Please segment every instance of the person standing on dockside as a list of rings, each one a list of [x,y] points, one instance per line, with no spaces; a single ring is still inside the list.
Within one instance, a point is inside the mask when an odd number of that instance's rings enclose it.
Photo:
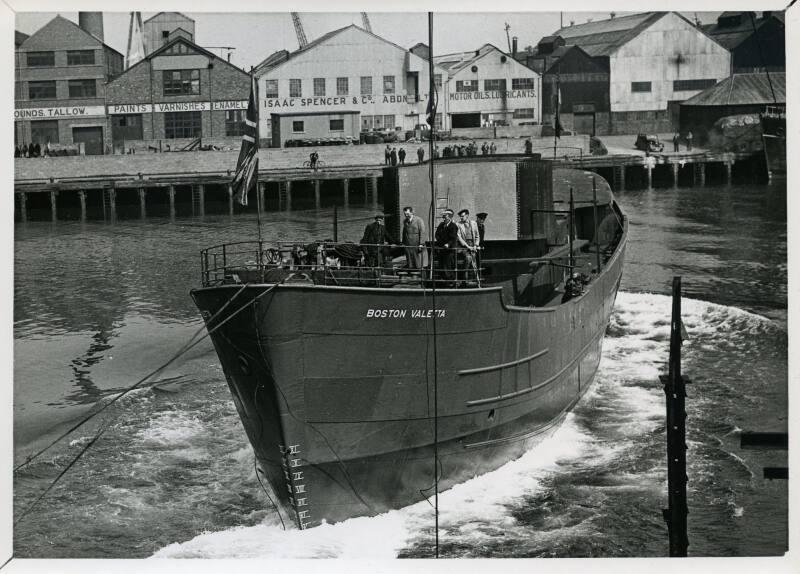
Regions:
[[[391,148],[387,143],[385,150],[384,149],[385,157],[385,165],[390,165],[391,157]]]
[[[404,217],[402,235],[402,242],[405,247],[407,266],[410,269],[421,269],[423,265],[423,239],[425,235],[425,225],[422,219],[414,214],[411,205],[403,208]]]
[[[398,154],[396,148],[392,148],[390,154],[390,162],[391,166],[396,166],[398,161]]]
[[[455,249],[458,244],[458,227],[452,220],[455,211],[447,208],[442,214],[442,221],[437,227],[435,234],[435,246],[438,250],[437,255],[442,278],[446,281],[451,281],[454,279],[455,257]]]
[[[418,159],[418,163],[422,163],[424,160],[425,151],[423,146],[420,146],[417,151]]]
[[[398,152],[398,156],[400,165],[404,165],[405,163],[406,151],[401,147]]]
[[[462,249],[459,250],[464,253],[466,271],[464,277],[466,280],[472,274],[477,281],[477,272],[476,255],[480,246],[480,235],[477,222],[469,219],[469,209],[461,209],[458,214],[460,219],[458,223],[458,241]]]
[[[693,135],[691,131],[688,131],[686,138],[687,146],[687,151],[692,151],[692,149]]]

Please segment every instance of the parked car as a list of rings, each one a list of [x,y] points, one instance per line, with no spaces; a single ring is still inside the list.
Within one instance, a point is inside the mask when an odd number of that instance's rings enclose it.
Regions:
[[[635,143],[635,149],[648,152],[662,152],[664,148],[664,144],[660,142],[657,135],[650,135],[639,133]]]

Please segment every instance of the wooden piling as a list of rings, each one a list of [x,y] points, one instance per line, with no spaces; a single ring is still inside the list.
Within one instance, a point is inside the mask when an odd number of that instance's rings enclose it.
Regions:
[[[234,211],[234,192],[232,184],[228,184],[227,188],[228,194],[229,215],[233,217]]]
[[[20,218],[22,222],[27,222],[27,194],[24,192],[19,193],[20,211]]]
[[[143,188],[139,188],[138,190],[140,205],[140,218],[145,220],[146,216],[146,190]]]
[[[78,191],[81,209],[81,220],[82,222],[86,221],[87,215],[86,193],[85,190],[80,190]]]
[[[291,211],[292,207],[292,181],[285,181],[286,185],[285,190],[286,196],[285,211]]]
[[[174,185],[170,185],[168,188],[169,199],[170,213],[170,219],[174,221],[175,217],[175,189]]]
[[[53,222],[57,221],[57,191],[51,191],[50,193],[51,215],[51,219]]]
[[[265,198],[266,182],[257,182],[257,187],[259,196],[258,197],[258,201],[257,210],[262,214],[265,210]]]
[[[732,174],[733,162],[727,162],[725,163],[726,175],[726,183],[727,185],[731,185],[732,181]]]
[[[668,487],[668,508],[662,512],[668,527],[669,539],[669,557],[686,557],[688,549],[687,519],[688,513],[687,497],[685,385],[688,381],[681,374],[682,323],[681,316],[681,278],[677,276],[673,278],[672,293],[672,308],[669,362],[669,371],[666,377],[661,376],[666,397],[666,416]]]
[[[321,207],[321,202],[320,183],[320,179],[316,179],[314,182],[315,205],[315,207],[318,211]]]
[[[202,218],[205,214],[205,185],[201,183],[198,186],[198,194],[199,214]]]
[[[679,178],[679,173],[680,165],[676,163],[672,164],[673,183],[673,187],[677,189],[678,188]]]
[[[343,188],[343,202],[345,207],[349,206],[349,179],[346,178],[342,180]]]

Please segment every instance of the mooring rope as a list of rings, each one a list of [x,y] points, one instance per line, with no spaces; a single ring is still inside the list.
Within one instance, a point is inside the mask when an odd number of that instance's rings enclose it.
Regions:
[[[139,387],[149,379],[161,372],[181,356],[197,345],[240,313],[277,287],[281,282],[274,284],[245,304],[212,328],[208,329],[208,325],[214,321],[246,288],[246,284],[242,286],[188,341],[177,353],[162,365],[126,389],[96,411],[86,416],[68,430],[13,469],[15,473],[30,464],[57,443],[98,415],[122,397]],[[34,508],[83,455],[100,437],[107,429],[111,423],[108,423],[91,439],[50,484],[45,490],[15,521],[15,525],[31,512]],[[206,334],[196,340],[195,339],[203,329],[207,329]]]

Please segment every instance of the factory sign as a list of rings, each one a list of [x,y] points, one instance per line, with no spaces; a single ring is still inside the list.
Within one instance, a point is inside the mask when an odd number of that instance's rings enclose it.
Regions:
[[[46,108],[23,108],[14,110],[14,117],[15,121],[24,120],[52,119],[59,119],[105,116],[105,106],[99,106],[73,106]]]
[[[404,103],[413,104],[427,98],[427,95],[421,93],[419,97],[412,95],[402,95],[387,94],[383,95],[368,95],[350,96],[295,98],[282,98],[268,99],[264,100],[262,107],[272,109],[295,108],[309,108],[339,106],[383,104],[400,104]]]
[[[175,102],[148,104],[124,104],[108,105],[108,115],[129,114],[136,114],[156,112],[157,113],[195,111],[214,111],[237,110],[247,110],[248,100],[234,100],[230,101],[198,102]]]
[[[468,92],[450,92],[450,101],[469,100],[511,99],[516,98],[532,98],[536,97],[535,90],[531,89],[525,90],[509,90],[503,91],[497,90],[478,92],[480,91]]]

